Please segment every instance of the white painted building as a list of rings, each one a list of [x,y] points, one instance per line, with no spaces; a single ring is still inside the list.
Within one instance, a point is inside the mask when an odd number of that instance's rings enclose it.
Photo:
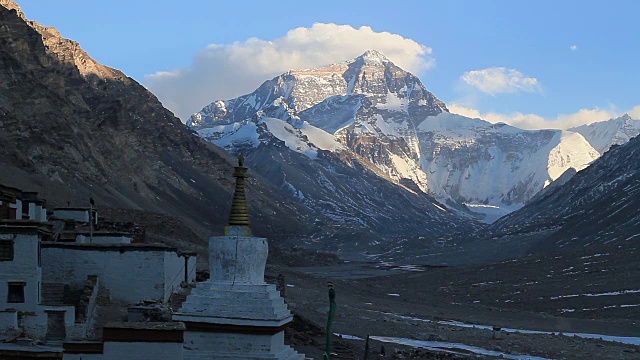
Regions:
[[[97,275],[103,287],[110,291],[112,299],[131,304],[135,304],[143,300],[153,300],[168,301],[171,294],[179,289],[182,282],[195,282],[196,270],[196,255],[179,252],[174,248],[158,244],[115,244],[44,242],[42,246],[42,257],[44,281],[50,283],[64,283],[74,287],[81,287],[89,275]]]
[[[63,360],[121,360],[125,359],[148,360],[183,360],[183,342],[184,324],[177,322],[140,322],[128,323],[111,323],[106,325],[103,330],[103,342],[68,342],[64,344]]]
[[[301,360],[305,357],[284,344],[284,329],[292,322],[293,317],[276,287],[263,281],[268,252],[267,239],[251,236],[243,183],[248,173],[241,160],[235,172],[236,186],[229,223],[224,236],[209,238],[209,280],[196,284],[178,311],[173,314],[173,321],[160,323],[144,322],[115,323],[104,326],[102,341],[68,341],[86,335],[96,303],[98,288],[108,289],[112,300],[125,304],[135,304],[147,299],[167,303],[171,294],[181,288],[181,284],[196,282],[196,256],[164,245],[132,243],[125,235],[93,236],[89,243],[85,233],[64,239],[76,242],[41,241],[52,236],[29,220],[29,226],[8,225],[0,220],[0,333],[18,329],[34,339],[64,339],[62,347],[58,344],[54,347],[31,346],[23,347],[18,344],[0,344],[0,357],[32,353],[34,358],[47,354],[48,358],[68,360],[108,360],[133,359],[144,360],[261,359]],[[48,287],[63,286],[81,290],[84,300],[76,307],[43,305],[41,287],[44,282]],[[85,223],[98,220],[88,208],[59,208],[54,211],[54,218]],[[37,201],[34,205],[33,220],[38,218]],[[17,314],[21,314],[22,324],[18,319]]]
[[[87,207],[60,207],[54,209],[53,213],[53,217],[59,219],[74,220],[78,222],[87,223],[91,221],[92,215],[94,224],[98,224],[98,214],[96,209],[92,209]]]
[[[22,210],[22,215],[21,219],[30,220],[40,222],[45,222],[48,220],[45,206],[46,202],[42,199],[38,197],[38,193],[34,192],[22,192],[21,196]]]
[[[130,235],[122,233],[114,232],[93,232],[93,234],[83,233],[78,233],[76,237],[76,243],[87,243],[110,244],[132,244],[133,239]]]
[[[22,311],[36,311],[41,298],[40,289],[42,278],[40,239],[43,231],[40,227],[26,224],[14,223],[0,224],[0,304]]]
[[[30,222],[20,221],[0,223],[0,311],[2,311],[0,318],[0,327],[7,331],[16,330],[19,326],[25,334],[35,339],[43,339],[52,335],[52,330],[59,329],[60,333],[73,333],[75,324],[75,310],[73,306],[42,305],[42,283],[41,250],[40,244],[42,237],[50,235],[47,228]]]
[[[294,318],[274,285],[264,282],[264,275],[268,252],[268,244],[266,239],[251,236],[244,186],[247,170],[239,158],[239,166],[235,168],[236,185],[229,223],[225,230],[225,236],[213,237],[209,239],[209,255],[210,277],[207,281],[198,283],[178,312],[174,314],[173,320],[183,322],[186,328],[184,343],[184,360],[209,359],[289,359],[293,360],[304,359],[304,355],[298,354],[289,346],[284,344],[284,330]]]

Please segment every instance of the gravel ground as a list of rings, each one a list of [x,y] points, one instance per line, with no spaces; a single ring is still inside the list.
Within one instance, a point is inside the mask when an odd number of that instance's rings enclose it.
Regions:
[[[338,308],[333,332],[363,338],[367,336],[401,338],[404,346],[375,339],[370,341],[371,358],[378,358],[381,345],[387,349],[387,358],[455,358],[474,357],[466,350],[452,349],[460,343],[494,352],[483,357],[494,359],[496,354],[517,359],[519,354],[549,359],[640,359],[640,346],[574,336],[570,333],[603,334],[613,336],[640,337],[640,322],[636,307],[620,307],[640,303],[640,293],[630,292],[634,286],[640,289],[640,279],[634,252],[596,249],[589,253],[577,253],[524,259],[479,266],[440,268],[423,268],[419,271],[390,271],[388,267],[380,267],[377,275],[370,264],[351,264],[325,267],[301,268],[270,267],[269,271],[283,273],[287,282],[286,298],[293,310],[313,323],[325,325],[328,306],[326,280],[331,280],[336,286]],[[463,325],[450,321],[550,332],[534,333],[502,332],[502,339],[492,339],[492,330]],[[364,341],[344,339],[352,354],[341,358],[364,358]],[[421,345],[437,346],[438,351],[408,351],[417,341],[427,341]],[[309,356],[319,358],[321,351],[306,349]],[[317,349],[323,348],[324,341],[319,337]],[[571,312],[561,311],[568,308],[582,309]],[[395,348],[406,352],[395,354]],[[602,275],[608,272],[619,276]]]

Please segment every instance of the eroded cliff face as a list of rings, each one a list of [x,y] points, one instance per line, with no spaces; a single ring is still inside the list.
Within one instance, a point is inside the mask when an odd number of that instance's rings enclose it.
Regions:
[[[0,0],[0,92],[1,162],[14,175],[32,177],[32,183],[41,183],[41,189],[53,202],[82,201],[92,195],[102,205],[166,212],[179,217],[202,233],[220,231],[225,223],[232,190],[232,158],[218,147],[205,141],[190,131],[145,88],[119,71],[100,64],[90,57],[76,42],[63,38],[57,30],[27,20],[14,1]],[[280,195],[254,178],[249,190],[257,231],[265,235],[272,229],[278,236],[302,231],[305,213],[276,200]],[[64,193],[47,193],[48,188],[65,189]],[[19,186],[20,178],[12,181]]]

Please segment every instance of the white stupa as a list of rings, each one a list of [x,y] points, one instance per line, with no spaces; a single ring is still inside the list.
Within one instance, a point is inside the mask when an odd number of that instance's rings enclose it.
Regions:
[[[235,168],[236,185],[229,222],[229,226],[225,227],[225,236],[213,237],[209,238],[209,255],[210,279],[197,284],[178,312],[174,314],[173,320],[184,322],[186,326],[184,337],[184,359],[304,359],[303,355],[297,353],[290,347],[284,344],[284,330],[294,318],[274,285],[265,283],[264,274],[268,251],[267,239],[251,236],[244,186],[247,170],[243,165],[243,158],[239,157],[239,166]]]

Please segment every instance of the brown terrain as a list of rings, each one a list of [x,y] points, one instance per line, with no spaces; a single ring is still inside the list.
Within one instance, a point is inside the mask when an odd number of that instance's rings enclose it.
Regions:
[[[325,324],[328,305],[326,281],[331,280],[336,286],[338,309],[333,329],[335,333],[355,336],[364,339],[366,335],[464,344],[511,355],[527,355],[550,359],[640,359],[640,272],[636,266],[638,253],[637,247],[621,249],[615,245],[596,248],[588,251],[538,256],[483,265],[433,268],[424,266],[421,271],[398,271],[372,264],[349,264],[303,268],[274,267],[271,271],[284,273],[286,280],[286,298],[295,312],[318,324]],[[576,337],[572,333],[580,333],[627,337],[635,337],[635,345],[595,339]],[[370,346],[372,357],[384,345],[388,356],[396,349],[406,350],[408,346],[371,340]],[[491,326],[513,329],[541,331],[545,333],[503,332],[503,340],[493,340]],[[439,359],[437,350],[400,354],[406,358]],[[357,355],[349,358],[363,358],[364,341],[343,339]],[[464,358],[477,358],[467,352],[440,345],[441,349],[466,354]],[[479,328],[454,322],[489,326]]]

